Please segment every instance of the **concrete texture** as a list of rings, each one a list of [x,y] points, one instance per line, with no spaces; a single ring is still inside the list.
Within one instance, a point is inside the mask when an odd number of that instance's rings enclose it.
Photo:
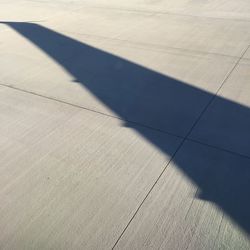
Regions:
[[[173,50],[158,51],[147,49],[139,50],[127,45],[121,46],[114,41],[106,41],[101,44],[98,49],[87,44],[73,40],[66,40],[65,36],[51,34],[51,30],[47,30],[40,26],[31,26],[19,23],[16,28],[21,30],[26,28],[34,33],[34,37],[48,35],[49,45],[48,50],[53,51],[51,56],[62,63],[63,69],[47,58],[39,51],[30,44],[25,43],[22,37],[19,42],[20,46],[3,45],[2,61],[0,71],[5,84],[67,102],[110,115],[122,118],[181,136],[185,136],[200,113],[211,98],[211,94],[216,92],[224,78],[236,63],[237,59],[229,57]],[[23,60],[19,69],[11,67],[12,61]],[[28,56],[24,55],[26,50],[35,51]],[[6,39],[15,41],[12,33]],[[189,102],[176,102],[176,99],[185,99]],[[47,39],[44,44],[41,43],[40,47],[46,47]],[[6,56],[6,50],[13,48]],[[190,65],[196,66],[190,71]],[[192,85],[184,83],[192,81]],[[54,53],[54,48],[59,51]],[[95,45],[101,42],[96,41]],[[80,83],[72,83],[72,81]]]
[[[192,132],[190,137],[201,142],[209,144],[241,154],[250,157],[249,145],[250,139],[250,135],[249,131],[250,125],[250,112],[249,108],[250,104],[250,87],[249,83],[250,75],[250,60],[242,59],[228,79],[226,84],[219,91],[218,95],[208,109]],[[239,106],[229,105],[221,99],[221,97],[233,100],[242,105]]]
[[[0,187],[0,249],[218,249],[250,249],[250,219],[249,215],[250,165],[250,98],[250,2],[241,0],[193,1],[179,0],[162,1],[66,0],[45,1],[25,0],[2,0],[0,6]]]
[[[84,248],[95,249],[110,248],[121,233],[126,224],[144,198],[170,158],[171,153],[167,157],[128,127],[124,127],[122,121],[48,100],[40,97],[1,87],[1,149],[6,151],[1,158],[1,217],[0,221],[1,229],[0,243],[1,249],[35,249],[39,248],[66,249],[76,249]],[[142,128],[165,147],[168,152],[174,152],[180,143],[180,139],[155,131]]]
[[[248,199],[250,176],[249,169],[250,159],[242,158],[239,156],[219,151],[216,149],[192,142],[186,141],[174,158],[155,188],[149,196],[132,222],[130,226],[117,246],[117,249],[230,249],[248,249],[250,245],[247,237],[235,230],[236,225],[229,220],[223,213],[223,209],[230,204],[235,204],[231,206],[230,215],[237,213],[238,219],[249,229],[249,205]],[[188,173],[192,177],[192,181],[186,177]],[[181,173],[178,169],[179,165],[183,166]],[[241,184],[234,180],[238,178],[241,180]],[[212,204],[219,204],[222,210]],[[247,188],[242,191],[242,187]],[[237,193],[241,193],[240,197]]]

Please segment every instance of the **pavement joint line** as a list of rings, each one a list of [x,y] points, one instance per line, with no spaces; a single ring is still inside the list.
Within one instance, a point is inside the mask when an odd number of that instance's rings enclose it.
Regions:
[[[0,86],[8,88],[28,94],[33,95],[50,100],[56,102],[71,106],[76,108],[81,109],[101,115],[115,119],[117,119],[121,121],[133,124],[137,126],[143,127],[150,130],[179,138],[179,139],[183,139],[186,137],[179,135],[166,131],[152,127],[133,121],[123,119],[117,116],[113,116],[109,114],[94,110],[75,104],[71,103],[51,97],[46,96],[33,92],[19,88],[12,86],[0,83]],[[205,146],[229,153],[240,157],[250,159],[250,156],[246,155],[233,151],[214,145],[210,144],[191,138],[188,138],[185,140],[189,141]]]
[[[203,142],[195,139],[188,138],[185,140],[198,144],[212,148],[217,150],[222,151],[226,153],[234,155],[239,157],[249,159],[250,161],[250,156],[243,154],[227,149],[214,145]]]
[[[232,68],[226,75],[224,79],[219,87],[215,93],[208,102],[206,106],[204,107],[203,111],[202,111],[185,137],[186,138],[188,138],[197,124],[201,119],[202,117],[209,107],[214,101],[217,97],[220,90],[222,89],[226,82],[229,78],[233,72],[239,64],[242,59],[250,47],[250,45],[248,45],[246,49],[245,49],[240,57],[236,62],[235,64]]]
[[[139,205],[123,230],[114,244],[112,248],[113,249],[115,248],[120,240],[123,236],[126,231],[144,203],[147,199],[150,194],[167,169],[169,165],[173,162],[175,157],[186,141],[189,140],[188,138],[191,133],[204,114],[217,96],[218,93],[223,86],[234,70],[238,65],[240,61],[243,57],[249,48],[250,46],[249,44],[246,49],[244,51],[239,59],[228,73],[225,78],[222,82],[220,86],[202,111],[186,135],[182,140],[177,148],[170,158],[166,165],[161,172],[157,178],[142,201]]]
[[[196,121],[191,128],[184,138],[179,136],[177,137],[182,138],[182,140],[163,169],[143,199],[123,230],[117,239],[112,248],[113,249],[115,248],[122,237],[133,220],[138,213],[140,209],[143,205],[152,191],[167,169],[170,164],[174,159],[177,154],[182,147],[185,142],[185,141],[189,140],[191,141],[188,137],[194,128],[201,118],[213,101],[216,98],[219,91],[230,76],[234,70],[238,65],[240,61],[243,57],[249,48],[250,46],[249,44],[246,49],[241,56],[234,66],[222,82],[221,86],[218,89],[199,116]],[[2,84],[0,84],[0,85],[30,94],[38,96],[69,105],[82,109],[97,113],[103,115],[118,119],[124,121],[123,119],[100,112],[93,110],[88,109],[81,106],[76,105],[66,102],[58,100],[54,98],[48,97],[34,93],[30,91],[23,90],[15,87]],[[146,127],[140,124],[136,124],[144,127]],[[199,142],[201,144],[207,146],[209,146],[204,144]],[[163,132],[163,131],[158,130],[159,132]],[[152,128],[150,129],[154,130],[156,129]],[[168,134],[170,133],[167,133],[164,131],[164,133]],[[212,146],[211,147],[215,148],[217,147]],[[223,150],[228,152],[230,152],[227,150]],[[245,157],[249,159],[250,158],[245,156]],[[238,155],[240,154],[236,153],[234,153]]]
[[[71,104],[72,100],[64,101],[63,98],[50,96],[46,92],[40,94],[36,89],[32,90],[26,90],[15,86],[11,84],[6,83],[6,84],[0,82],[0,86],[11,89],[6,94],[15,92],[13,96],[18,96],[22,94],[29,99],[31,99],[33,95],[35,104],[39,103],[39,96],[41,103],[46,103],[47,98],[47,103],[56,104],[57,102],[60,107],[61,105],[64,110],[66,110],[72,106],[72,111],[76,110],[78,115],[82,110],[92,112],[94,114],[106,116],[108,120],[114,118],[122,121],[120,126],[129,127],[127,128],[132,129],[136,126],[144,127],[145,129],[149,129],[153,131],[159,132],[159,136],[161,136],[160,132],[161,133],[180,138],[176,146],[171,154],[169,156],[167,161],[165,158],[165,163],[163,162],[160,169],[159,174],[155,176],[152,180],[151,184],[144,190],[145,192],[141,199],[137,201],[127,220],[124,220],[122,225],[116,236],[113,240],[115,244],[111,241],[111,245],[112,249],[117,248],[117,244],[119,246],[121,238],[123,240],[127,233],[136,220],[138,216],[141,212],[145,210],[145,206],[148,202],[149,198],[155,194],[160,182],[169,174],[169,169],[182,152],[188,142],[191,142],[199,144],[204,145],[204,148],[208,147],[215,148],[213,149],[224,151],[233,154],[246,158],[250,159],[250,156],[242,155],[236,152],[221,148],[217,146],[210,145],[202,142],[202,139],[194,139],[190,138],[197,127],[213,106],[216,100],[221,93],[224,89],[223,85],[227,86],[228,82],[231,78],[231,76],[238,68],[241,63],[244,59],[244,56],[250,47],[250,45],[248,45],[247,49],[243,52],[244,48],[241,48],[243,53],[241,56],[237,52],[237,56],[228,56],[229,57],[236,58],[232,62],[223,76],[223,78],[218,82],[218,86],[212,94],[211,92],[209,97],[202,107],[202,108],[191,124],[191,126],[186,127],[187,129],[183,136],[179,136],[156,128],[145,125],[135,122],[127,120],[118,116],[114,113],[109,114],[109,112],[105,111],[101,112],[95,109],[88,108],[86,104],[76,104],[72,103]],[[197,17],[195,20],[199,21],[198,17],[199,18],[208,18],[228,20],[232,20],[234,19],[222,18],[224,17],[219,18],[196,16],[181,14],[167,13],[169,12],[162,12],[157,12],[151,15],[153,16],[162,15],[184,16]],[[226,213],[223,212],[220,218],[220,223],[216,230],[215,240],[212,244],[213,247],[216,247],[220,231],[223,229],[223,220]],[[241,20],[237,19],[237,21],[242,21],[242,24],[247,25],[249,24],[244,22],[250,22],[250,19],[246,18],[246,20]],[[185,218],[188,214],[194,201],[196,196],[194,194],[191,206],[189,208]],[[40,0],[25,0],[33,3],[39,2],[43,2]],[[204,21],[211,23],[214,22],[209,20],[204,19]],[[198,52],[201,54],[203,53],[208,54],[212,54],[214,53]],[[187,245],[186,249],[189,249],[190,241]],[[227,56],[227,55],[218,54],[218,56]],[[134,16],[139,12],[135,10]],[[245,59],[250,61],[250,57]],[[192,235],[197,232],[192,231]],[[130,126],[128,123],[135,124]],[[244,18],[244,12],[241,18]],[[137,26],[141,27],[141,23]],[[179,48],[171,48],[177,50]],[[6,93],[4,90],[2,94]],[[144,49],[146,50],[148,48],[141,48]],[[204,205],[205,201],[201,204]],[[159,246],[162,247],[163,243]],[[119,37],[119,31],[117,36]],[[154,46],[160,46],[159,44]],[[144,12],[143,8],[141,11]],[[47,6],[45,2],[45,7]],[[180,54],[182,52],[177,52]],[[198,190],[197,187],[196,194]],[[171,118],[171,114],[169,117]]]
[[[168,162],[159,175],[147,193],[129,221],[119,236],[116,241],[112,248],[113,249],[115,248],[127,229],[137,214],[144,203],[147,199],[158,182],[163,175],[170,164],[174,159],[176,155],[182,147],[185,142],[185,141],[189,140],[190,141],[195,141],[188,138],[188,137],[194,128],[213,101],[216,97],[219,91],[230,76],[234,70],[238,65],[240,61],[249,48],[250,46],[249,44],[246,49],[238,60],[229,72],[218,89],[199,116],[196,121],[191,128],[184,138],[179,136],[177,137],[182,138],[182,140],[179,145],[175,151],[172,155]],[[118,117],[109,115],[104,113],[93,110],[77,105],[63,101],[50,97],[45,96],[29,91],[3,84],[0,84],[2,86],[24,92],[29,94],[34,95],[54,101],[66,104],[67,105],[71,105],[71,106],[86,110],[110,117],[118,119],[124,121],[124,120]],[[130,122],[137,125],[145,127],[144,125],[139,124],[132,122]],[[163,132],[163,131],[158,130],[159,132]],[[150,129],[154,130],[156,129],[152,128]],[[230,152],[227,150],[223,150],[228,152]],[[198,142],[199,143],[205,145],[205,144]],[[217,148],[213,146],[212,146],[210,147]],[[164,132],[165,133],[170,134],[168,133],[164,131]],[[238,155],[240,154],[235,153]],[[129,122],[131,121],[126,121]]]
[[[183,138],[184,137],[170,132],[159,129],[149,126],[139,123],[134,121],[128,120],[123,119],[117,116],[112,115],[92,109],[79,105],[75,104],[65,101],[61,100],[51,97],[40,94],[30,91],[13,86],[1,83],[0,82],[0,86],[8,88],[22,92],[32,95],[34,95],[43,98],[60,103],[71,106],[76,108],[85,110],[91,112],[101,115],[119,120],[125,122],[133,124],[137,126],[143,127],[147,129],[161,133],[179,138]]]
[[[215,150],[223,151],[228,153],[233,154],[240,157],[246,158],[250,160],[250,157],[245,155],[242,155],[236,152],[231,151],[224,149],[211,145],[203,143],[199,141],[192,140],[185,137],[180,143],[179,145],[165,166],[160,174],[157,178],[148,192],[138,207],[126,226],[116,241],[112,248],[112,250],[116,247],[120,240],[131,223],[139,211],[150,194],[153,190],[156,185],[167,169],[169,165],[173,162],[175,157],[186,141],[191,141],[198,144],[212,148],[217,149]],[[186,214],[185,219],[187,215],[188,214]]]
[[[200,18],[218,20],[228,21],[245,22],[250,22],[250,19],[231,18],[214,17],[208,16],[201,16],[189,14],[180,13],[164,11],[152,11],[144,9],[135,9],[123,7],[124,8],[119,8],[107,6],[101,5],[103,6],[91,5],[86,4],[86,6],[79,9],[78,10],[84,9],[85,7],[89,8],[98,9],[104,9],[109,10],[124,11],[129,12],[142,13],[149,14],[153,13],[157,15],[165,15],[178,16],[182,16],[196,18]]]
[[[124,229],[113,246],[112,249],[113,250],[116,246],[133,220],[146,200],[164,173],[167,169],[170,164],[171,163],[172,163],[176,155],[179,151],[183,145],[186,141],[191,141],[198,144],[215,149],[219,151],[221,151],[235,155],[239,157],[245,158],[250,160],[250,157],[245,155],[240,154],[236,152],[231,151],[221,148],[198,141],[191,139],[187,138],[183,138],[176,150],[173,154],[164,168],[156,180],[153,185],[140,204],[133,215]],[[189,211],[188,211],[185,217],[185,219],[187,215]],[[197,188],[196,193],[198,189],[199,188]]]
[[[146,200],[151,193],[154,188],[162,176],[165,172],[168,167],[179,150],[182,146],[185,141],[185,138],[183,138],[176,150],[174,152],[169,160],[166,165],[160,173],[156,180],[151,187],[145,196],[142,201],[139,205],[123,230],[118,238],[114,244],[112,248],[112,250],[115,248],[122,237],[127,229],[128,228],[135,217]]]

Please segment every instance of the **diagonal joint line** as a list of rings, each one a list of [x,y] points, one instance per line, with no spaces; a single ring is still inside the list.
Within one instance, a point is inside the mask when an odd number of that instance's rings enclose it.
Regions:
[[[250,45],[248,45],[246,49],[245,49],[240,57],[232,68],[228,73],[217,90],[203,110],[202,110],[200,114],[186,135],[182,140],[180,144],[175,151],[169,161],[164,168],[144,198],[127,224],[118,238],[112,248],[113,249],[115,248],[127,229],[130,225],[133,220],[148,197],[168,167],[175,157],[176,155],[183,145],[188,138],[188,137],[191,133],[204,114],[217,96],[219,92],[240,62],[243,57],[246,53],[247,51],[250,47]]]

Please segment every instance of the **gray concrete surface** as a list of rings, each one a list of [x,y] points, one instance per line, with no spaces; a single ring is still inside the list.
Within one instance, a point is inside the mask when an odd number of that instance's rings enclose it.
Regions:
[[[250,249],[250,128],[250,2],[227,0],[193,1],[181,0],[159,1],[69,0],[1,0],[0,5],[0,214],[0,249],[201,249]]]

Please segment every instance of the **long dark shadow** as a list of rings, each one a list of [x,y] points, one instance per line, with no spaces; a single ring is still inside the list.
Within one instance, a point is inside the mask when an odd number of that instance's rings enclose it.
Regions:
[[[33,43],[59,64],[79,82],[122,119],[127,121],[131,121],[163,131],[181,136],[185,136],[188,132],[201,112],[213,96],[212,94],[161,74],[101,50],[95,48],[36,24],[20,22],[7,22],[6,24]],[[200,192],[199,197],[213,202],[242,227],[246,232],[250,234],[250,166],[225,163],[221,166],[216,163],[221,159],[205,159],[212,163],[207,165],[199,159],[212,157],[204,151],[204,156],[197,155],[197,161],[194,155],[199,152],[190,147],[186,154],[193,154],[194,159],[190,161],[185,158],[175,158],[176,165],[198,186]],[[153,131],[132,123],[125,124],[131,127],[166,154],[173,154],[171,150],[159,136],[155,136]],[[217,101],[222,110],[236,110],[244,117],[250,116],[250,110],[246,107],[226,99],[218,97]],[[250,163],[249,158],[246,163]]]

